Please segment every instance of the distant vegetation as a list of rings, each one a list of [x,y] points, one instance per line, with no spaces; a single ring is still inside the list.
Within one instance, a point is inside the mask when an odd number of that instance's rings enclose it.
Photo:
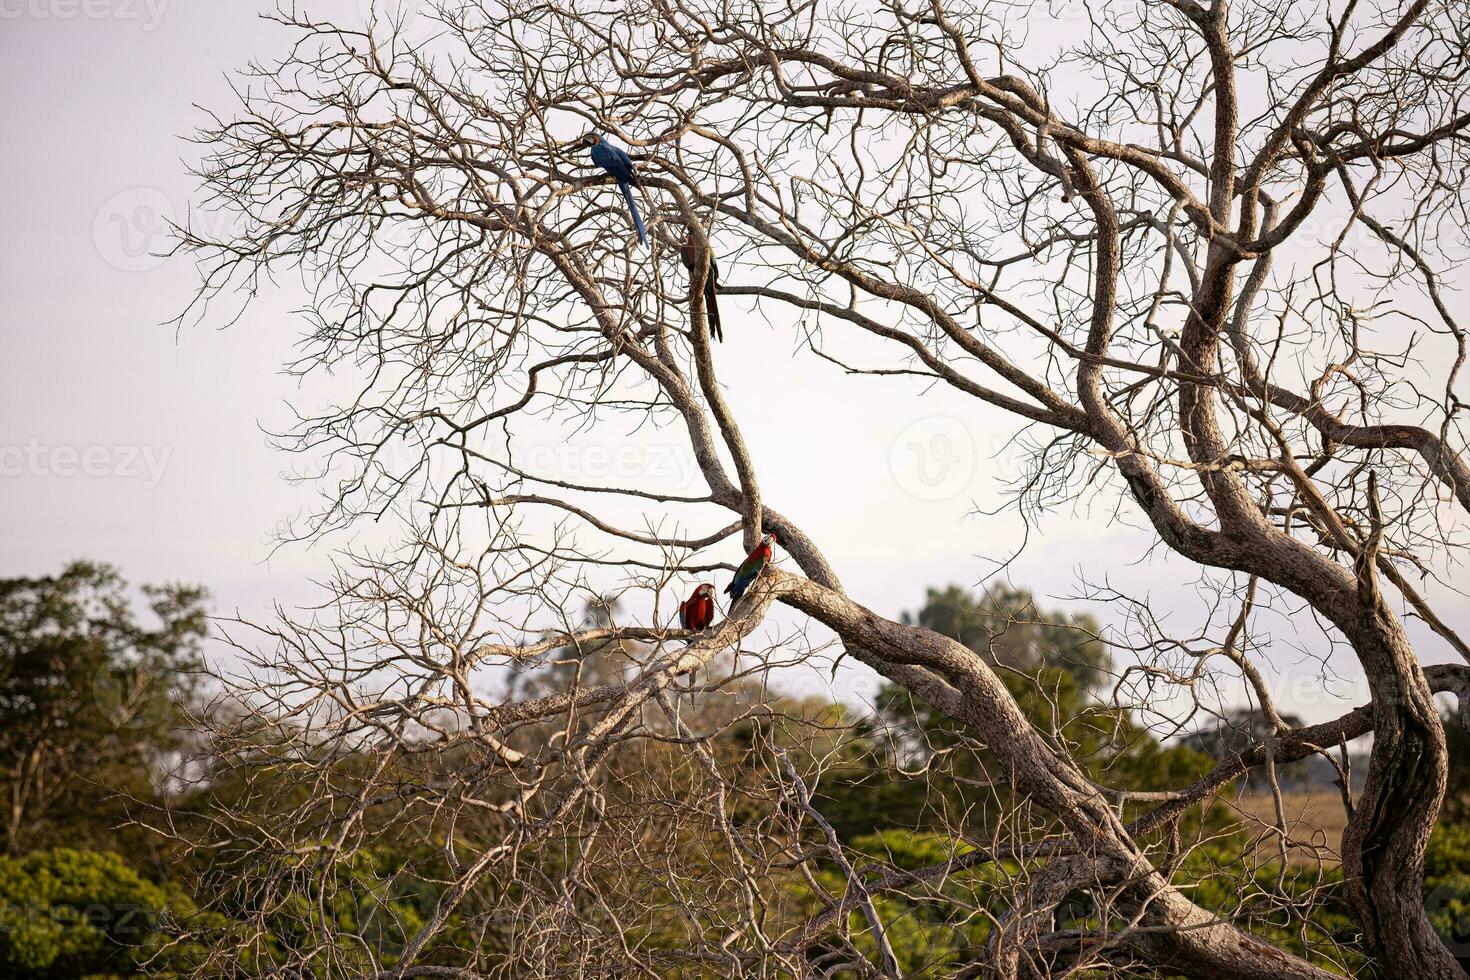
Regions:
[[[207,708],[200,674],[207,627],[204,589],[174,585],[131,590],[116,570],[79,562],[50,578],[0,580],[0,740],[5,745],[6,854],[0,858],[0,975],[21,979],[187,975],[202,967],[204,945],[241,930],[269,904],[272,929],[247,944],[257,953],[238,962],[238,976],[260,975],[322,915],[386,963],[431,912],[448,875],[442,852],[392,828],[392,806],[370,816],[378,845],[336,872],[330,892],[306,874],[300,894],[263,893],[212,815],[221,801],[236,815],[247,798],[262,812],[292,806],[293,786],[271,791],[210,774],[209,753],[190,719]],[[826,701],[781,699],[768,719],[729,726],[710,750],[754,769],[776,764],[772,751],[826,756],[824,778],[812,791],[812,804],[853,853],[914,870],[965,852],[1006,809],[1005,793],[993,787],[986,752],[903,689],[883,687],[874,716]],[[1139,791],[1176,787],[1206,770],[1233,747],[1227,726],[1163,744],[1095,695],[1108,676],[1109,656],[1087,617],[1040,612],[1026,591],[1000,591],[982,600],[955,586],[931,591],[912,620],[956,638],[992,660],[1038,727],[1070,742],[1077,757],[1093,760],[1090,774],[1113,789]],[[894,894],[878,898],[895,956],[907,972],[965,960],[989,935],[988,888],[1018,865],[1003,861],[944,885],[924,902]],[[1232,868],[1254,846],[1250,826],[1229,806],[1216,804],[1187,833],[1195,838],[1179,876],[1193,879],[1200,901],[1237,908],[1240,882]],[[1431,843],[1426,881],[1432,919],[1443,935],[1463,944],[1470,915],[1470,830],[1447,820]],[[1328,892],[1308,935],[1253,924],[1278,942],[1301,951],[1325,936],[1347,940],[1351,920],[1334,909],[1337,868],[1272,865],[1263,846],[1256,885],[1263,895]],[[585,680],[616,677],[626,666],[626,648],[608,644],[530,666],[511,682],[521,696],[555,688],[577,669]],[[510,949],[514,929],[467,903],[427,961],[453,965],[456,945]],[[771,918],[815,916],[844,883],[835,866],[830,880],[790,879],[783,894],[765,896]],[[605,807],[636,806],[634,766],[676,788],[687,777],[675,757],[648,750],[609,788]],[[626,924],[646,942],[680,944],[680,920],[659,918],[667,884],[648,881],[646,921]],[[1464,734],[1452,724],[1452,814],[1470,809]],[[684,828],[667,846],[705,853],[684,863],[729,860]],[[316,975],[351,975],[362,954],[346,945]],[[769,820],[779,804],[753,795],[743,803],[742,820]],[[820,742],[793,739],[782,715],[829,734]],[[610,618],[610,608],[589,611],[589,619]],[[480,910],[493,909],[498,896],[484,896]],[[548,849],[547,868],[562,859]],[[1248,731],[1252,718],[1231,718]]]

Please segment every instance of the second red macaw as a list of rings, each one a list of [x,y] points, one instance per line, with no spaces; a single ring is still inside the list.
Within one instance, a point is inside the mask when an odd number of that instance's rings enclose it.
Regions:
[[[731,603],[737,602],[770,562],[773,554],[772,545],[779,543],[776,533],[772,532],[766,534],[738,568],[731,582],[724,591],[731,597]]]
[[[712,253],[708,261],[708,267],[703,290],[706,320],[711,338],[718,342],[723,341],[717,294],[719,270]],[[690,240],[686,240],[681,246],[681,260],[692,276],[703,259],[697,246]]]
[[[679,606],[680,624],[686,630],[701,631],[709,627],[713,621],[715,613],[714,588],[711,584],[700,584],[688,599]]]

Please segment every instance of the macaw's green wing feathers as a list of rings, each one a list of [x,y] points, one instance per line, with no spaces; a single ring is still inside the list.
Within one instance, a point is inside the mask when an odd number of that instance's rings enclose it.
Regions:
[[[764,539],[748,555],[744,561],[738,568],[730,584],[724,591],[731,596],[731,602],[738,601],[748,588],[758,577],[772,557],[772,552],[769,539]]]
[[[737,578],[744,576],[754,576],[763,568],[766,561],[766,555],[758,551],[748,556],[737,569],[735,574]]]

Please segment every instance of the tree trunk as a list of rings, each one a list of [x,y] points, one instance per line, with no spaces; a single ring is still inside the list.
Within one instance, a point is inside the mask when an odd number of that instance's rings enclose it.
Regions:
[[[1463,980],[1466,974],[1432,928],[1426,916],[1422,894],[1424,850],[1436,822],[1445,791],[1448,765],[1445,736],[1432,695],[1407,639],[1399,626],[1376,601],[1362,614],[1363,628],[1354,643],[1367,673],[1373,695],[1374,738],[1366,786],[1343,835],[1342,848],[1347,891],[1370,952],[1382,962],[1385,975],[1433,980]]]

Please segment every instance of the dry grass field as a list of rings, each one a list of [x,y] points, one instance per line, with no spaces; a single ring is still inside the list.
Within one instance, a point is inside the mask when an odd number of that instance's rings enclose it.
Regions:
[[[1341,837],[1347,821],[1340,794],[1334,789],[1308,793],[1283,793],[1282,807],[1290,840],[1288,844],[1288,859],[1295,864],[1338,863]],[[1247,830],[1260,835],[1256,856],[1263,860],[1277,856],[1279,846],[1272,828],[1275,823],[1276,805],[1271,793],[1249,793],[1232,802]]]

